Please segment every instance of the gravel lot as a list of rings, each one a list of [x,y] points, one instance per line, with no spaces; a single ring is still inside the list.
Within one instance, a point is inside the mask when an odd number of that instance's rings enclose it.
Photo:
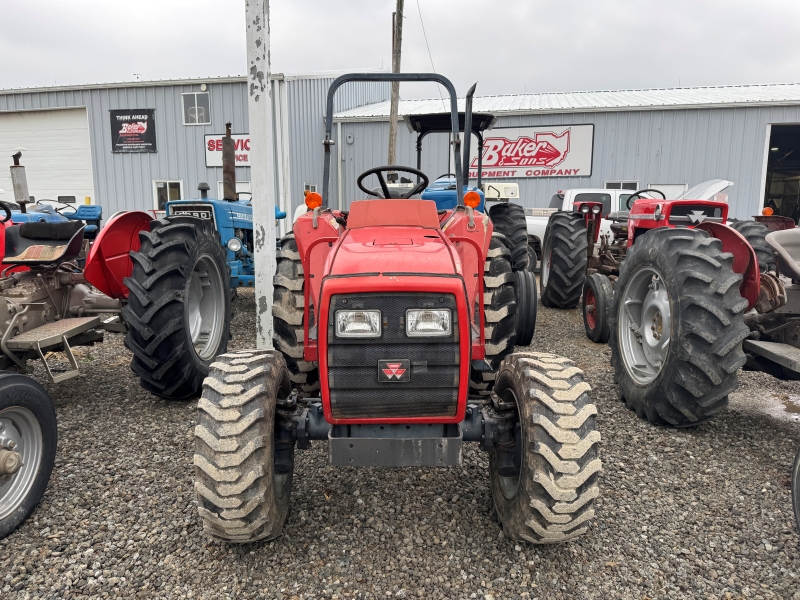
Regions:
[[[56,402],[60,437],[55,469],[43,502],[28,522],[0,544],[0,598],[134,597],[139,598],[533,598],[800,598],[800,541],[791,513],[789,470],[800,441],[800,382],[782,382],[759,373],[746,373],[728,411],[697,430],[673,431],[643,423],[618,402],[605,347],[586,341],[577,311],[562,312],[541,308],[533,348],[568,355],[584,370],[598,405],[604,467],[596,520],[585,537],[566,545],[547,547],[517,545],[504,539],[493,513],[485,456],[470,446],[460,469],[357,470],[328,468],[323,443],[298,455],[291,509],[284,535],[275,542],[239,547],[210,542],[203,534],[194,505],[192,455],[195,402],[166,403],[142,392],[128,366],[129,356],[119,335],[110,335],[102,346],[77,349],[84,375],[58,386],[46,385]],[[244,292],[236,301],[233,348],[245,348],[252,344],[255,312],[252,292]]]

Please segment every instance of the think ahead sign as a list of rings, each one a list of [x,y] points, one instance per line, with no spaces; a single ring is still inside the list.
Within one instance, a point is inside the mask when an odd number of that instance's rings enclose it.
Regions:
[[[483,144],[482,179],[503,178],[530,178],[576,176],[591,176],[593,144],[593,125],[496,128],[486,132]],[[476,179],[478,163],[475,146],[470,162],[470,179]]]
[[[121,109],[117,110],[110,110],[110,115],[112,142],[112,153],[128,153],[157,152],[154,113],[155,109]]]

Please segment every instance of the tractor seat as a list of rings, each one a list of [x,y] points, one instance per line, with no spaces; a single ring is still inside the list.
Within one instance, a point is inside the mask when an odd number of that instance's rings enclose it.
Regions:
[[[795,228],[791,229],[770,232],[766,237],[766,241],[769,245],[777,254],[777,260],[779,268],[782,274],[789,276],[795,281],[800,281],[800,229]]]
[[[67,221],[54,223],[40,222],[24,223],[20,225],[15,225],[5,228],[5,253],[2,264],[43,265],[64,262],[79,257],[82,245],[84,225],[81,221]]]

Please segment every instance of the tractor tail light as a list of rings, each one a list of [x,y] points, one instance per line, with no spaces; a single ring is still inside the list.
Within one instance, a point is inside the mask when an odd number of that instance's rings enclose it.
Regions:
[[[480,196],[477,192],[473,191],[468,191],[464,196],[464,203],[465,205],[474,209],[480,205]]]
[[[774,213],[774,211],[771,207],[767,206],[762,209],[762,215],[767,216],[772,216]]]
[[[310,192],[305,195],[305,203],[309,210],[312,210],[321,206],[322,204],[322,198],[320,194],[316,192]]]

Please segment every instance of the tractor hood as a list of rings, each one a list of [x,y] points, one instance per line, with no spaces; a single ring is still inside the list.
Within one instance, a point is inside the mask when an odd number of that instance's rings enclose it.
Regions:
[[[727,202],[727,193],[723,199],[716,199],[717,195],[723,192],[729,187],[735,185],[731,181],[720,179],[714,179],[697,184],[685,192],[679,199],[694,200],[714,200]]]
[[[367,274],[416,274],[438,276],[456,274],[453,257],[448,246],[436,230],[420,227],[395,227],[379,226],[354,229],[347,232],[333,260],[329,274],[336,276]]]

